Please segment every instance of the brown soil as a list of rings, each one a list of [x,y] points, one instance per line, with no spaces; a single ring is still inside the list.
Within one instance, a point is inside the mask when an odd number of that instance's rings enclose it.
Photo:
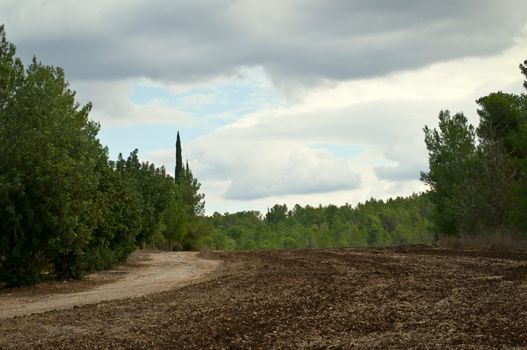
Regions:
[[[225,261],[218,270],[195,283],[155,294],[78,306],[74,308],[0,320],[0,348],[55,349],[103,349],[238,348],[289,348],[412,349],[527,349],[527,252],[449,250],[423,247],[408,248],[316,250],[216,253],[211,256]]]

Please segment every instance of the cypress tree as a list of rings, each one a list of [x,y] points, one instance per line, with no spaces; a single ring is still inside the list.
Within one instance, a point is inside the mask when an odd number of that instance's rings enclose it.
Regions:
[[[180,136],[178,130],[177,134],[176,147],[176,158],[175,177],[175,181],[176,183],[180,183],[183,176],[183,170],[182,153]]]

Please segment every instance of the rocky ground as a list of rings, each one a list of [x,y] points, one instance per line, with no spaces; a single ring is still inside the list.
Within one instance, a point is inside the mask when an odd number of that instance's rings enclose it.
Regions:
[[[128,349],[213,348],[250,349],[290,348],[407,349],[527,349],[527,251],[473,251],[418,247],[381,249],[342,249],[213,253],[211,258],[224,261],[215,271],[189,284],[153,294],[76,306],[70,308],[23,316],[0,319],[0,348],[45,349]]]

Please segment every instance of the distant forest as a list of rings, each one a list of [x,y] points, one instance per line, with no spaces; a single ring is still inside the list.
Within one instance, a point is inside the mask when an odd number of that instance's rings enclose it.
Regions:
[[[127,156],[119,155],[117,160],[109,160],[108,149],[97,140],[99,125],[89,119],[91,104],[80,106],[75,100],[75,92],[70,89],[62,69],[42,64],[36,58],[25,68],[1,25],[0,30],[0,287],[32,284],[49,277],[77,278],[89,271],[107,268],[117,262],[124,261],[133,250],[147,246],[170,250],[192,250],[207,249],[235,250],[431,244],[443,235],[459,236],[510,232],[518,235],[527,231],[527,113],[526,96],[498,92],[478,99],[480,123],[475,129],[460,112],[453,116],[447,111],[440,112],[438,129],[425,128],[425,141],[429,153],[430,171],[421,174],[421,179],[431,187],[429,192],[385,201],[372,199],[356,206],[297,206],[275,205],[264,214],[251,211],[204,216],[204,195],[199,192],[200,184],[187,164],[183,164],[180,134],[176,136],[176,165],[174,178],[167,174],[165,168],[139,161],[137,148]],[[527,62],[519,67],[527,78]]]
[[[231,214],[216,214],[204,218],[208,233],[199,240],[199,246],[225,250],[241,249],[245,250],[258,249],[350,247],[355,246],[378,246],[432,243],[436,239],[431,220],[433,209],[427,195],[414,195],[407,198],[390,199],[386,201],[372,199],[355,207],[348,205],[338,207],[334,205],[313,207],[296,205],[290,210],[284,205],[275,205],[264,216],[258,212],[250,211]]]

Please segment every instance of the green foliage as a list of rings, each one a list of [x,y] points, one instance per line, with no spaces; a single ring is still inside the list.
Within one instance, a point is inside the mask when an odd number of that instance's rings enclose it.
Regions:
[[[178,164],[182,158],[181,140],[178,131],[176,146],[176,175],[175,180],[172,185],[172,195],[169,200],[168,207],[164,210],[161,219],[162,228],[160,233],[164,239],[163,247],[172,250],[174,249],[179,250],[183,249],[188,250],[201,249],[204,244],[209,244],[209,241],[202,240],[208,228],[203,226],[203,222],[199,219],[204,215],[204,195],[199,192],[201,185],[194,177],[187,163],[185,168]]]
[[[475,132],[473,126],[468,124],[466,117],[460,113],[451,116],[448,111],[441,111],[439,115],[439,130],[424,127],[425,141],[429,155],[429,173],[421,173],[421,179],[432,188],[431,199],[436,205],[436,221],[441,232],[451,235],[456,235],[467,226],[472,226],[466,219],[473,218],[470,192],[465,190],[470,186],[470,179],[474,176],[476,159]]]
[[[430,197],[436,208],[435,222],[441,234],[479,234],[500,231],[520,233],[527,231],[527,221],[525,214],[527,210],[527,115],[527,98],[525,94],[519,95],[498,92],[492,93],[477,100],[480,120],[477,130],[478,142],[476,146],[474,129],[460,113],[453,117],[446,112],[441,112],[439,119],[439,131],[425,127],[425,141],[428,149],[430,169],[428,173],[422,173],[422,180],[431,186]],[[520,65],[523,75],[527,74],[526,65]]]
[[[0,29],[0,285],[14,286],[38,282],[44,274],[63,278],[78,277],[87,271],[109,267],[116,262],[125,260],[136,247],[157,242],[183,247],[186,238],[193,247],[204,230],[196,219],[203,211],[203,196],[197,192],[200,186],[187,166],[178,184],[160,168],[139,161],[138,151],[134,150],[125,161],[120,154],[116,162],[108,161],[108,150],[102,146],[97,138],[99,125],[89,120],[90,104],[79,106],[75,100],[75,94],[69,87],[62,69],[41,64],[35,58],[26,70],[16,55],[15,46],[8,42],[2,25]]]
[[[288,210],[286,205],[285,204],[283,205],[275,204],[268,212],[266,215],[266,221],[271,224],[277,225],[281,222],[285,221],[287,218],[287,214]]]
[[[511,161],[511,167],[513,170],[513,175],[511,188],[512,196],[511,194],[512,201],[510,217],[513,224],[520,231],[527,232],[527,201],[527,96],[522,94],[523,104],[523,113],[517,130],[511,133],[510,139],[514,150]]]
[[[84,267],[84,255],[99,218],[97,190],[101,175],[98,170],[98,160],[105,157],[104,150],[97,139],[98,125],[88,120],[89,104],[81,108],[74,100],[75,93],[70,90],[61,69],[43,65],[34,59],[25,72],[21,70],[20,60],[13,59],[14,47],[6,44],[5,35],[2,29],[2,70],[12,77],[3,81],[2,93],[3,105],[0,114],[0,174],[3,197],[1,222],[2,240],[0,255],[3,261],[1,267],[1,279],[10,284],[28,283],[37,280],[42,269],[50,265],[57,275],[67,277],[80,275]]]
[[[251,211],[245,212],[218,214],[204,218],[212,228],[209,233],[213,243],[210,247],[214,249],[231,250],[318,248],[361,246],[382,246],[396,244],[424,244],[434,242],[435,236],[430,219],[433,209],[427,195],[415,195],[410,197],[391,199],[386,202],[371,200],[354,208],[348,205],[340,207],[334,205],[314,207],[297,205],[289,212],[286,205],[274,205],[264,217],[258,212]]]
[[[176,157],[175,176],[175,180],[176,182],[180,182],[184,174],[183,163],[182,156],[182,152],[181,141],[179,131],[177,132],[176,147]]]

